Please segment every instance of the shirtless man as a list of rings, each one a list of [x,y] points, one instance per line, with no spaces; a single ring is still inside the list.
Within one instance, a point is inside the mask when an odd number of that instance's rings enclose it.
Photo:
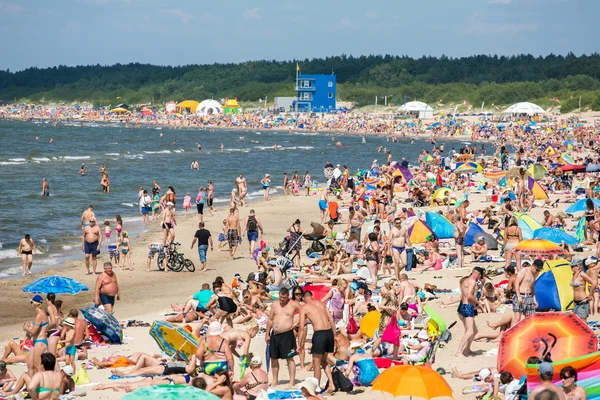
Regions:
[[[314,372],[314,376],[320,384],[321,372],[322,367],[328,380],[329,386],[326,392],[331,393],[335,391],[335,387],[333,383],[332,373],[327,363],[328,355],[334,353],[335,349],[335,343],[333,326],[335,326],[333,319],[323,302],[314,300],[310,291],[305,291],[303,298],[305,305],[301,307],[299,325],[299,337],[304,337],[306,319],[311,322],[314,332],[312,338],[312,361]]]
[[[213,184],[211,180],[208,181],[207,194],[207,205],[209,210],[211,214],[211,217],[214,213],[214,209],[215,210],[213,205],[214,199],[214,188]]]
[[[100,247],[103,239],[101,231],[96,223],[96,219],[93,215],[89,220],[89,224],[83,228],[82,243],[82,250],[85,254],[85,262],[88,275],[92,274],[90,270],[90,258],[92,262],[93,273],[95,274],[96,274],[97,262],[97,256],[100,252]]]
[[[46,179],[47,178],[43,178],[42,183],[42,196],[49,196],[49,184]]]
[[[542,224],[543,227],[553,227],[556,225],[555,218],[548,210],[545,210],[543,214],[544,214],[544,220]]]
[[[476,308],[478,301],[475,294],[477,292],[478,282],[483,277],[484,271],[481,267],[475,267],[472,272],[471,275],[463,279],[460,285],[461,291],[461,298],[458,310],[459,317],[463,323],[465,332],[461,340],[457,350],[456,357],[464,357],[471,356],[472,354],[470,347],[478,331],[474,318],[477,313]]]
[[[243,174],[240,174],[238,178],[236,178],[236,185],[238,189],[239,201],[240,199],[241,206],[245,206],[246,205],[245,200],[244,200],[247,194],[247,184],[246,180],[243,176]]]
[[[464,264],[464,243],[466,232],[467,232],[466,217],[463,219],[460,211],[456,217],[454,235],[456,250],[457,254],[458,264],[457,268],[463,268]],[[459,210],[463,207],[461,206]],[[467,203],[467,201],[464,202]]]
[[[284,179],[283,180],[283,190],[285,195],[289,194],[288,193],[288,187],[289,181],[288,174],[284,172],[283,175]]]
[[[412,299],[416,296],[416,291],[414,285],[408,281],[408,277],[406,273],[400,274],[398,279],[399,281],[400,289],[398,293],[398,299],[402,303],[407,302]]]
[[[169,186],[167,191],[161,200],[161,203],[166,204],[170,203],[169,202],[173,203],[173,205],[177,204],[176,201],[176,193],[173,187]]]
[[[167,246],[169,243],[174,241],[175,237],[174,229],[176,224],[175,214],[174,207],[174,203],[168,202],[166,204],[166,208],[163,212],[162,228],[164,233],[163,240],[163,246]],[[169,270],[165,267],[165,271]]]
[[[279,360],[284,358],[287,362],[290,379],[290,385],[295,385],[295,379],[296,366],[294,358],[297,354],[296,347],[296,339],[293,330],[293,317],[296,312],[301,311],[301,307],[299,303],[290,299],[288,289],[284,287],[279,291],[279,299],[272,304],[266,328],[266,332],[265,341],[269,347],[273,377],[272,387],[279,385]]]
[[[33,261],[33,255],[36,251],[36,247],[34,242],[31,238],[29,234],[26,234],[23,239],[20,240],[18,248],[18,253],[21,255],[23,268],[23,277],[27,273],[32,274],[31,270]]]
[[[82,229],[85,227],[90,225],[89,222],[90,219],[94,219],[95,215],[93,211],[94,207],[90,204],[87,209],[83,211],[80,221],[81,221]]]
[[[388,254],[392,254],[394,264],[395,278],[399,280],[399,273],[407,266],[407,258],[406,247],[410,245],[410,242],[407,228],[401,225],[402,219],[398,217],[393,220],[394,222],[389,234],[388,241],[389,245]]]
[[[104,272],[99,275],[96,282],[95,293],[95,304],[98,306],[102,305],[108,313],[112,314],[116,296],[117,300],[120,300],[120,290],[115,273],[113,271],[113,265],[108,261],[104,263]]]
[[[229,245],[230,258],[235,259],[235,252],[238,246],[239,240],[238,241],[240,230],[241,232],[239,217],[235,213],[235,208],[230,208],[230,212],[226,219],[225,226],[225,232],[227,236],[227,240]]]
[[[223,332],[220,336],[227,340],[231,350],[232,354],[236,357],[240,358],[240,356],[244,355],[250,359],[250,346],[251,340],[255,337],[259,330],[258,324],[254,323],[249,326],[247,331],[243,330],[235,329]],[[238,354],[236,349],[243,346],[242,354]]]
[[[540,384],[534,389],[529,393],[529,399],[536,399],[538,394],[546,391],[550,391],[556,394],[560,400],[565,400],[567,399],[563,390],[552,382],[554,373],[553,365],[547,362],[544,362],[538,365],[538,376],[540,380]]]
[[[535,299],[535,295],[534,284],[535,280],[543,268],[543,261],[539,259],[536,259],[531,267],[527,264],[522,265],[521,270],[518,272],[515,284],[515,293],[513,297],[513,314],[512,327],[523,318],[534,314],[538,305]]]

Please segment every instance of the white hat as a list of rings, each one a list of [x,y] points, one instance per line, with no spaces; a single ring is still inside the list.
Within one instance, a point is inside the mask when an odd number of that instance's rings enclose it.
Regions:
[[[587,266],[598,263],[598,258],[597,258],[594,256],[589,256],[585,261],[585,266]]]
[[[299,384],[298,387],[300,389],[305,388],[311,396],[316,396],[316,393],[317,389],[320,389],[318,384],[318,380],[317,379],[313,377],[309,377]]]
[[[483,241],[481,240],[485,241],[485,237],[483,236],[478,236],[477,241]]]
[[[491,375],[491,371],[487,368],[482,368],[484,369],[481,369],[478,375],[479,379],[482,381],[483,381],[488,377]]]
[[[267,173],[266,175],[265,173],[265,177],[270,177],[270,174]]]
[[[166,205],[168,206],[172,206],[175,204],[171,202],[167,202]]]
[[[253,356],[250,362],[250,365],[261,365],[262,363],[262,358],[259,356]]]
[[[72,376],[74,373],[73,367],[71,365],[67,365],[63,367],[62,366],[62,371],[68,376]]]
[[[207,335],[210,336],[217,336],[223,333],[223,329],[221,323],[218,321],[214,321],[210,323],[207,331]]]
[[[349,349],[360,348],[360,347],[364,345],[363,344],[359,342],[351,342],[349,346]]]
[[[429,338],[429,336],[426,330],[420,330],[417,336],[419,339],[428,340]]]

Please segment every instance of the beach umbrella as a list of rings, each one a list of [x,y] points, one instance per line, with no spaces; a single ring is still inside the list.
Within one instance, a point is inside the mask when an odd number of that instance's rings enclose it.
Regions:
[[[375,332],[378,330],[381,318],[381,312],[373,310],[367,313],[361,320],[360,325],[360,329],[363,334],[372,339],[375,335]]]
[[[586,166],[580,165],[574,165],[568,164],[570,165],[561,165],[559,168],[564,172],[576,172],[574,173],[581,172],[585,172],[586,170]]]
[[[582,356],[595,352],[598,348],[598,340],[596,336],[586,323],[574,314],[558,312],[535,313],[525,318],[509,329],[502,336],[498,351],[497,365],[498,371],[507,371],[516,376],[523,376],[526,371],[526,359],[534,355],[542,358],[545,348],[544,341],[550,346],[554,341],[550,334],[556,336],[556,342],[551,352],[553,360],[560,360]]]
[[[558,160],[564,164],[566,164],[570,165],[575,164],[574,160],[572,158],[569,154],[565,153],[564,152]]]
[[[91,307],[80,309],[84,316],[91,324],[95,326],[98,331],[108,337],[112,343],[121,344],[123,339],[123,330],[116,318],[111,314],[102,308],[93,306]]]
[[[528,189],[533,193],[535,201],[536,200],[545,200],[549,199],[548,195],[544,189],[535,179],[530,176],[529,178],[528,176]]]
[[[313,295],[313,299],[317,300],[321,300],[322,299],[331,291],[331,287],[322,284],[316,285],[312,284],[308,284],[303,287],[304,292],[305,291],[310,291]]]
[[[567,213],[574,214],[572,213],[580,212],[584,212],[587,208],[587,199],[581,199],[576,202],[564,211]],[[592,199],[593,202],[595,207],[598,208],[600,207],[600,200],[598,199]]]
[[[465,162],[471,160],[471,155],[469,154],[462,154],[457,157],[457,161],[460,161]]]
[[[548,240],[540,239],[522,240],[512,251],[523,253],[521,254],[538,255],[562,254],[565,252],[563,248],[556,244]]]
[[[392,175],[396,178],[401,178],[406,182],[410,181],[413,177],[412,173],[410,172],[408,168],[400,166],[393,171]]]
[[[562,244],[563,242],[569,245],[573,245],[579,242],[576,238],[570,235],[564,231],[560,229],[548,227],[545,227],[537,229],[533,232],[533,239],[542,239],[550,241],[557,244]]]
[[[111,109],[110,112],[113,113],[130,113],[130,111],[126,109],[121,107],[116,107],[118,108]]]
[[[142,115],[147,116],[153,115],[153,114],[152,110],[148,109],[149,108],[145,108],[140,111],[140,112]]]
[[[552,382],[556,385],[561,385],[560,372],[564,367],[569,366],[574,368],[577,372],[577,386],[585,388],[588,400],[596,400],[600,399],[600,379],[597,378],[600,376],[600,352],[596,352],[591,354],[579,357],[556,361],[552,363],[554,371]],[[526,367],[526,374],[527,390],[530,391],[534,389],[541,383],[538,372],[539,364],[528,364]]]
[[[586,167],[586,172],[595,172],[600,171],[600,165],[596,164],[588,164]]]
[[[498,171],[488,171],[484,172],[484,176],[487,178],[492,179],[499,179],[503,178],[506,174],[506,171],[500,170]]]
[[[566,311],[573,308],[573,291],[570,284],[573,274],[570,261],[563,259],[545,260],[542,272],[536,279],[534,285],[539,311]]]
[[[122,397],[123,400],[177,400],[181,399],[192,400],[219,400],[219,397],[201,389],[196,388],[190,385],[176,385],[163,384],[159,385],[155,385],[138,388]]]
[[[372,390],[390,394],[394,397],[405,396],[420,398],[425,400],[440,398],[452,398],[452,389],[445,379],[436,371],[428,367],[423,366],[405,365],[399,365],[388,368],[379,375],[372,383]]]
[[[505,176],[507,180],[512,179],[520,178],[523,177],[527,177],[531,175],[524,167],[513,167],[507,171]]]
[[[480,172],[484,169],[478,163],[472,162],[467,162],[457,167],[454,172],[459,173],[469,173]]]
[[[163,321],[154,321],[154,322],[149,331],[151,337],[155,340],[162,352],[170,356],[174,356],[178,352],[181,358],[188,361],[196,351],[199,344],[199,340],[193,334],[182,327]]]
[[[88,287],[70,278],[59,276],[54,276],[50,277],[42,278],[22,288],[23,292],[30,293],[37,293],[44,294],[53,293],[57,295],[64,294],[70,294],[74,295],[84,291],[89,291]]]
[[[425,155],[422,160],[422,162],[431,162],[433,161],[433,157],[430,155]]]
[[[539,164],[533,164],[527,168],[527,170],[533,179],[538,180],[542,179],[546,174],[547,170],[543,165]]]

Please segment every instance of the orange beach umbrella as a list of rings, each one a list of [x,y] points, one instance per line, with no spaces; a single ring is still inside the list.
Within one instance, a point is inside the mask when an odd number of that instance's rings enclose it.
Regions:
[[[535,255],[562,254],[565,252],[563,248],[556,244],[548,240],[542,239],[531,239],[522,241],[512,250],[520,252],[524,254]]]
[[[388,393],[395,397],[404,396],[414,397],[428,400],[438,398],[452,398],[452,389],[443,377],[438,373],[430,368],[422,366],[404,365],[389,367],[377,377],[373,382],[372,390]]]

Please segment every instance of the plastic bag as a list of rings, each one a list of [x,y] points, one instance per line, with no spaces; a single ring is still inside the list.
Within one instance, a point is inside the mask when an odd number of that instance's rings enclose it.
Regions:
[[[74,375],[72,377],[73,380],[76,385],[83,385],[90,384],[91,382],[90,378],[84,365],[85,364],[81,364]]]

